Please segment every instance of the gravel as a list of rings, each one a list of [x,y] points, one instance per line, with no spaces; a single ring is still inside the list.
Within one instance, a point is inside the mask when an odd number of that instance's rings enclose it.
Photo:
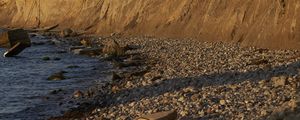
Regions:
[[[290,50],[275,50],[261,49],[253,47],[241,47],[237,44],[217,42],[210,43],[192,39],[174,39],[145,37],[127,38],[112,37],[122,45],[139,46],[135,49],[126,52],[130,57],[122,57],[121,62],[138,56],[143,62],[141,65],[115,69],[115,72],[122,78],[117,80],[114,79],[100,87],[98,85],[98,96],[94,99],[100,104],[85,117],[92,119],[108,119],[121,120],[132,119],[147,114],[163,111],[176,110],[180,120],[203,119],[269,119],[295,117],[298,112],[300,76],[300,51]],[[100,39],[99,42],[105,42],[106,39]]]

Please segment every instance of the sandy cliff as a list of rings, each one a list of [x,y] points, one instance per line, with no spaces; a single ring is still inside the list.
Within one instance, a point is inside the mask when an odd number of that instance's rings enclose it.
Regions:
[[[222,41],[239,42],[243,45],[265,47],[269,48],[300,49],[300,0],[0,0],[0,25],[6,27],[30,27],[28,28],[51,26],[51,25],[60,24],[60,28],[70,27],[76,29],[84,30],[92,33],[103,34],[107,35],[114,32],[124,33],[126,35],[147,35],[161,37],[189,37],[196,38],[207,41]]]

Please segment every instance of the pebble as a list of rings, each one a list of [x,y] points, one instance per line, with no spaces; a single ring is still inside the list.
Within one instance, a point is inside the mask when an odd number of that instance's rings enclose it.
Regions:
[[[111,87],[107,87],[100,95],[110,95],[105,99],[102,98],[97,101],[109,101],[108,105],[104,105],[95,113],[102,118],[107,118],[112,112],[115,116],[109,116],[110,119],[116,119],[125,114],[129,118],[135,118],[140,116],[149,112],[178,109],[178,119],[182,118],[237,119],[265,119],[270,116],[275,111],[274,108],[282,108],[285,106],[294,106],[287,109],[298,109],[297,102],[290,101],[290,99],[298,96],[295,90],[299,89],[300,79],[287,79],[292,76],[300,76],[298,69],[300,68],[299,57],[292,57],[300,53],[299,51],[287,50],[265,50],[253,47],[242,47],[238,44],[218,42],[210,43],[192,39],[174,39],[162,38],[135,37],[131,38],[114,38],[115,43],[123,45],[128,45],[141,46],[137,49],[126,51],[126,54],[137,54],[145,59],[145,64],[151,69],[141,75],[131,75],[125,78],[122,78]],[[129,69],[122,67],[119,71]],[[134,67],[137,69],[142,65],[138,65]],[[159,79],[153,80],[158,75]]]

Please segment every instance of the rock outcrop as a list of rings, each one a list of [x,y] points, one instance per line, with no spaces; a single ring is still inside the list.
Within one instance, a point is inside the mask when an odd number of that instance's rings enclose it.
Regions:
[[[0,0],[0,26],[5,27],[14,27],[37,28],[52,26],[58,24],[60,29],[70,28],[83,31],[94,34],[110,35],[112,33],[121,33],[124,35],[141,35],[161,37],[184,37],[195,38],[206,41],[215,41],[238,42],[245,46],[255,46],[267,48],[296,49],[300,49],[300,1],[296,0],[200,0],[46,0]]]

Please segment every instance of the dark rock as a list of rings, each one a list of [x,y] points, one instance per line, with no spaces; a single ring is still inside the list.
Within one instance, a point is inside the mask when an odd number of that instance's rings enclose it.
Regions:
[[[7,32],[0,33],[0,47],[9,48],[13,47],[14,46],[19,43],[23,45],[25,47],[30,47],[31,45],[31,41],[27,32],[28,31],[26,31],[22,29],[14,29],[16,30],[5,31]]]
[[[23,51],[26,48],[31,46],[31,41],[27,32],[28,31],[26,31],[22,29],[14,29],[16,30],[12,30],[0,33],[0,47],[9,48],[9,50],[3,55],[6,57],[11,57],[16,55]]]
[[[50,60],[50,57],[46,57],[48,56],[44,57],[43,56],[42,60],[46,61]]]
[[[32,42],[32,45],[44,45],[46,43],[44,42]]]
[[[255,65],[268,64],[270,62],[268,60],[264,59],[259,59],[251,61],[252,62],[247,64],[249,65]]]
[[[113,72],[112,75],[112,80],[117,80],[122,78],[117,74],[117,73]]]
[[[75,65],[70,65],[72,66],[67,66],[67,68],[79,68],[79,66]]]

